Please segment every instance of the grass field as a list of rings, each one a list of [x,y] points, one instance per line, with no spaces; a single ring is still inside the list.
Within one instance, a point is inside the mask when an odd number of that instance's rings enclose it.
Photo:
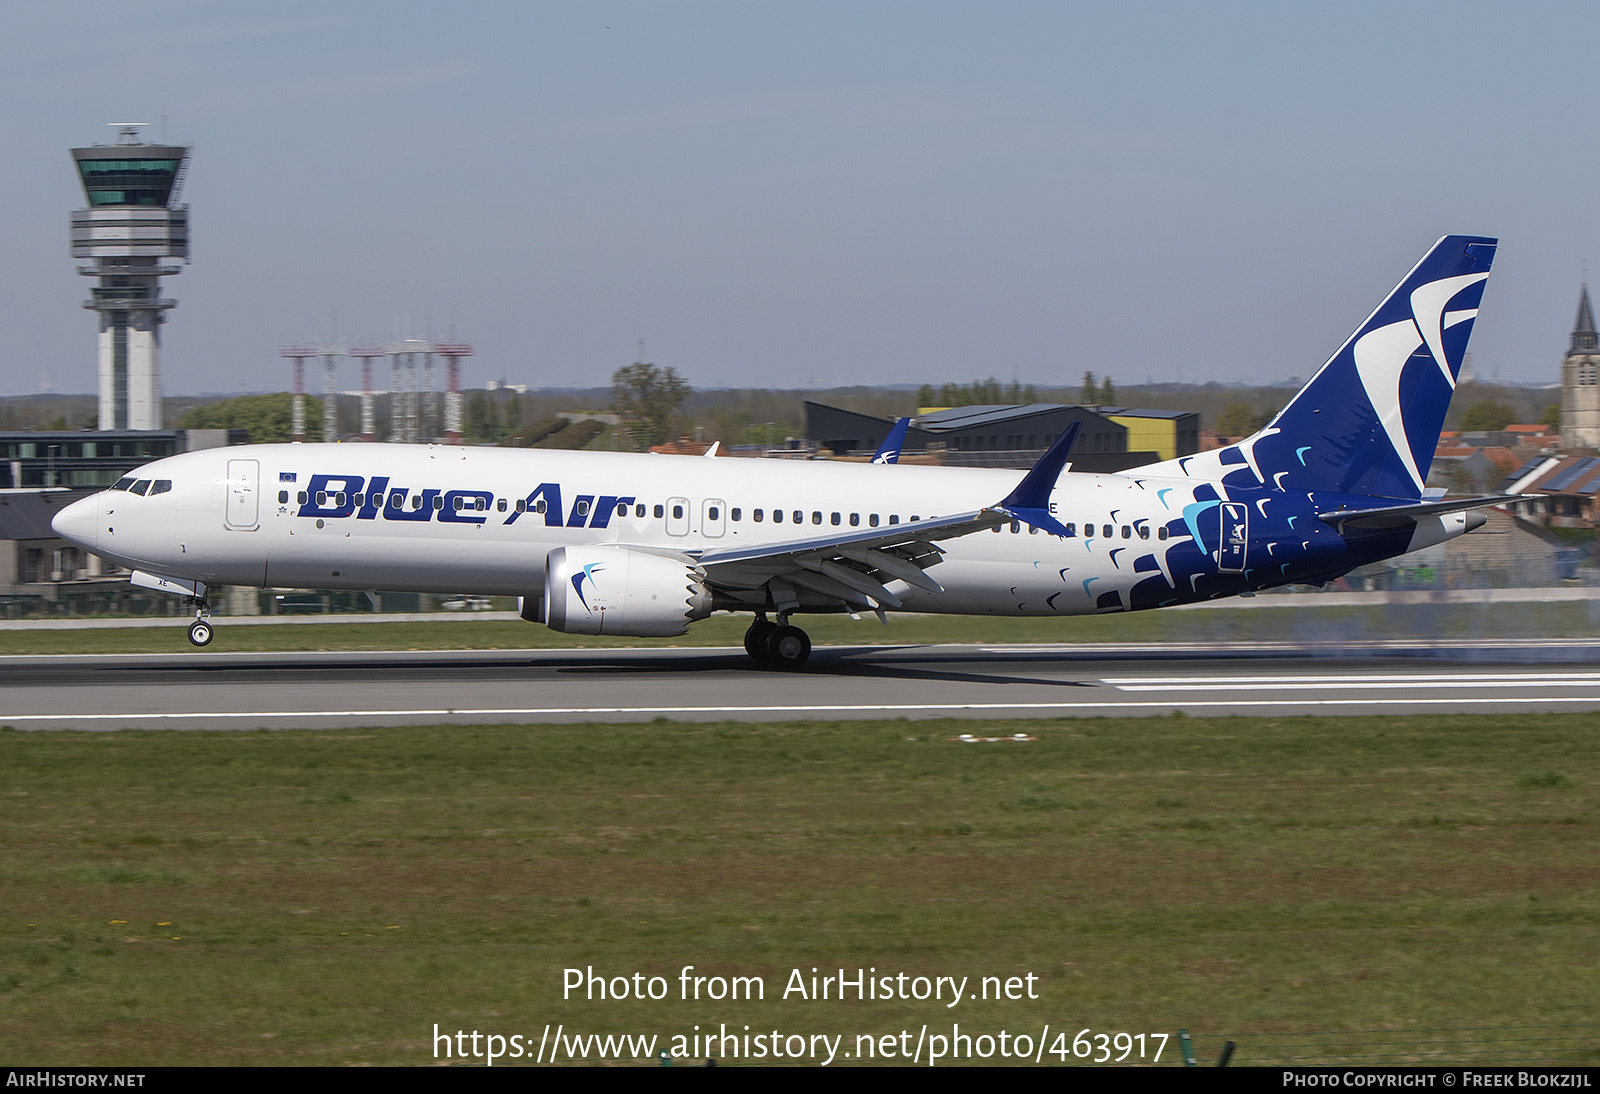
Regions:
[[[1592,1023],[1600,995],[1597,716],[1090,720],[427,728],[345,732],[0,733],[0,790],[8,806],[0,849],[0,1017],[8,1064],[430,1063],[432,1026],[538,1037],[546,1022],[576,1032],[690,1033],[694,1024],[853,1038],[962,1025],[965,1032],[1196,1032],[1210,1060],[1224,1037],[1247,1033]],[[781,1000],[791,968],[940,976],[1037,976],[1037,1000],[938,1003]],[[562,1001],[562,969],[591,966],[607,975],[662,975],[673,987],[667,1002]],[[764,1002],[677,1001],[681,966],[703,975],[764,976]],[[1036,735],[1034,742],[954,743],[957,732]],[[1578,1042],[1567,1058],[1593,1064],[1600,1046]]]
[[[1049,642],[1158,642],[1180,633],[1185,641],[1278,640],[1322,644],[1397,637],[1448,638],[1584,637],[1600,635],[1600,602],[1536,602],[1477,605],[1447,604],[1402,604],[1380,607],[1269,607],[1150,612],[1056,619],[910,615],[891,617],[887,629],[870,616],[854,621],[845,616],[806,616],[797,618],[818,645]],[[694,624],[686,636],[668,639],[610,638],[560,634],[538,624],[446,618],[436,622],[389,622],[256,626],[231,625],[227,617],[218,617],[212,650],[287,652],[291,651],[391,649],[599,648],[740,645],[750,617],[721,615]],[[146,629],[0,630],[0,654],[188,651],[185,619],[171,619]]]

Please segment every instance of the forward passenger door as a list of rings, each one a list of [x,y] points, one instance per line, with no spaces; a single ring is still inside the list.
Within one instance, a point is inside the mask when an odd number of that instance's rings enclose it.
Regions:
[[[225,528],[236,531],[254,530],[258,527],[259,489],[259,461],[252,459],[231,459],[226,462],[228,479],[226,490]]]

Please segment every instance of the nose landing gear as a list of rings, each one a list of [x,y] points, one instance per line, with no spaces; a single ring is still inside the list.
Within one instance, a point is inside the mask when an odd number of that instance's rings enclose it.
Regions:
[[[811,651],[811,641],[804,631],[789,624],[787,614],[780,614],[776,624],[767,620],[764,613],[757,613],[756,619],[747,631],[744,640],[745,651],[753,660],[786,669],[796,669],[805,663]]]
[[[204,596],[191,598],[191,603],[195,606],[196,618],[188,629],[188,639],[195,647],[203,647],[209,644],[214,636],[213,628],[209,621],[209,602]]]

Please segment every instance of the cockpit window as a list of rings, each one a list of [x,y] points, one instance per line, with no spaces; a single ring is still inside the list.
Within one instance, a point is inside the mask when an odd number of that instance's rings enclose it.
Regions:
[[[135,480],[132,476],[121,478],[108,489],[118,491],[126,491],[132,486]]]
[[[129,488],[132,493],[142,496],[146,494],[151,483],[151,480],[138,480]]]
[[[152,496],[171,491],[172,487],[172,480],[154,480],[148,492],[148,496]]]

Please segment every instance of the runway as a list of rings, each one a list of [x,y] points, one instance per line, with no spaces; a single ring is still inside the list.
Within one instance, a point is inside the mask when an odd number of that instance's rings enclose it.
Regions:
[[[1574,639],[1440,645],[1406,641],[1364,643],[1320,650],[1281,644],[1176,647],[1151,645],[820,647],[802,672],[786,672],[753,664],[739,649],[562,650],[322,653],[213,653],[0,657],[0,724],[19,729],[189,728],[194,729],[319,728],[431,724],[604,722],[649,720],[762,721],[953,717],[979,719],[1148,715],[1255,715],[1600,711],[1600,650]]]

